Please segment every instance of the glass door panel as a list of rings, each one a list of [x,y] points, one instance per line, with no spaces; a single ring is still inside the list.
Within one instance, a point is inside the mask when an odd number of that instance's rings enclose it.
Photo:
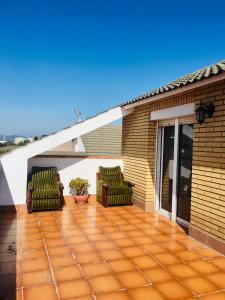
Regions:
[[[162,133],[162,143],[161,164],[161,199],[160,208],[169,212],[171,212],[172,208],[172,195],[173,177],[173,173],[174,151],[174,137],[175,127],[173,126],[168,126],[163,128]]]
[[[191,191],[192,157],[193,133],[193,124],[187,125],[179,125],[179,147],[178,152],[179,150],[178,156],[179,160],[178,161],[178,175],[177,196],[177,217],[187,222],[190,222],[190,213],[191,195]]]

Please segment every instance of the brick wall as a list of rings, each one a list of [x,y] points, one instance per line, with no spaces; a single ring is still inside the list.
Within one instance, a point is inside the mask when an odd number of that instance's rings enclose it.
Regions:
[[[212,119],[206,118],[206,122],[202,125],[194,124],[193,159],[192,195],[191,214],[191,224],[196,227],[215,236],[225,240],[225,81],[197,89],[194,91],[174,97],[171,97],[151,104],[147,104],[136,108],[133,114],[124,118],[123,123],[123,143],[122,147],[124,162],[124,172],[126,179],[135,183],[133,199],[138,205],[148,209],[154,209],[155,155],[156,131],[156,122],[149,122],[150,111],[162,109],[191,102],[195,102],[199,104],[201,99],[205,102],[212,101],[217,108]]]

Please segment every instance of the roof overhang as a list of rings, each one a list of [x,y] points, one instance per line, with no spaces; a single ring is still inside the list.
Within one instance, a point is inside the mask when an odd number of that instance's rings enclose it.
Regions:
[[[143,105],[153,102],[157,101],[173,96],[186,92],[214,83],[219,82],[217,81],[225,80],[225,73],[222,73],[213,77],[207,78],[203,80],[199,81],[193,83],[173,90],[149,97],[145,99],[123,106],[125,109],[129,110],[129,109],[137,107]]]

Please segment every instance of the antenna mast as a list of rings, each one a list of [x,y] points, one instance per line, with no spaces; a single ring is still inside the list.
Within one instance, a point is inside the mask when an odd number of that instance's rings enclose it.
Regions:
[[[72,111],[74,119],[74,122],[77,123],[81,121],[81,113],[79,109],[79,107],[73,107]]]

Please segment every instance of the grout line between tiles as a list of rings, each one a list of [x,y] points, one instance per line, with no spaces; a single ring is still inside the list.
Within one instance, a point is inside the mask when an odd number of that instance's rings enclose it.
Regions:
[[[60,300],[60,297],[58,288],[55,277],[53,270],[53,269],[49,255],[48,250],[44,237],[42,230],[41,233],[45,249],[47,256],[48,261],[49,263],[51,275],[52,276],[53,282],[55,286],[56,293],[58,300]],[[37,215],[38,221],[39,227],[40,225],[39,218]],[[41,227],[40,228],[41,230]]]

